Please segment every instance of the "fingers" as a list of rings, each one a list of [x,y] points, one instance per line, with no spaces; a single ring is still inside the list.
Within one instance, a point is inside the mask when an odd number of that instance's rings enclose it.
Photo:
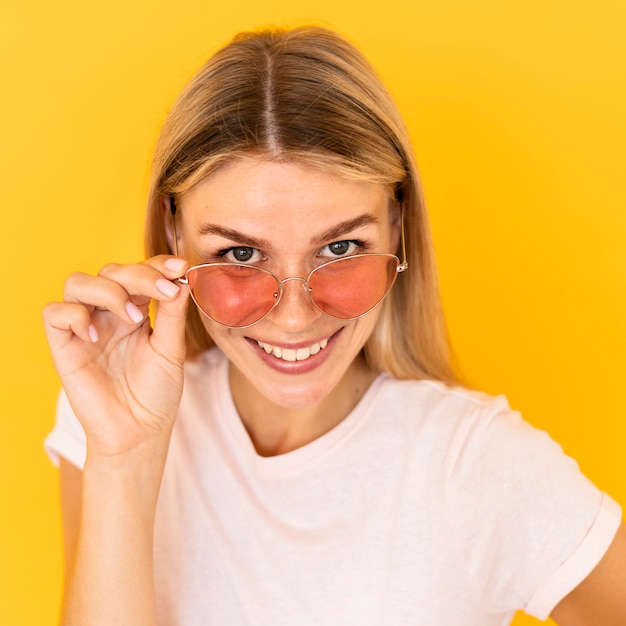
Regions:
[[[110,311],[121,320],[127,323],[133,324],[141,322],[144,318],[144,314],[130,298],[131,294],[118,282],[102,276],[92,276],[80,273],[73,273],[66,281],[64,291],[64,302],[83,305],[90,314],[95,309]]]
[[[150,339],[151,343],[155,350],[171,359],[182,362],[186,354],[185,327],[187,308],[189,304],[189,292],[187,288],[181,289],[177,297],[171,300],[159,302],[154,319],[154,327]]]
[[[155,350],[182,362],[186,353],[185,332],[185,324],[187,309],[189,302],[189,290],[180,286],[179,284],[160,279],[155,283],[158,289],[167,294],[171,293],[175,294],[169,298],[160,298],[154,321],[154,329],[150,339]],[[170,280],[183,276],[188,266],[184,259],[163,255],[146,260],[146,265],[157,271]]]
[[[127,265],[109,264],[100,271],[99,276],[108,279],[121,286],[129,294],[133,296],[140,296],[161,301],[165,301],[175,298],[180,290],[180,285],[172,281],[183,275],[188,266],[184,259],[162,255],[150,259],[140,264]]]
[[[101,311],[109,312],[124,323],[134,325],[142,322],[147,318],[149,300],[157,300],[163,307],[166,314],[177,319],[185,315],[187,294],[181,295],[181,287],[172,280],[183,275],[188,263],[182,259],[166,255],[150,258],[144,263],[129,265],[109,264],[102,269],[97,276],[75,273],[66,280],[64,291],[64,303],[52,303],[44,311],[44,320],[51,329],[71,332],[85,341],[98,341],[98,331],[92,320]],[[169,307],[167,303],[176,303]]]
[[[95,343],[98,339],[98,332],[92,324],[89,312],[83,305],[71,303],[49,303],[44,308],[43,315],[46,334],[51,345],[55,344],[67,333],[55,333],[55,331],[69,331],[82,339],[83,341]]]

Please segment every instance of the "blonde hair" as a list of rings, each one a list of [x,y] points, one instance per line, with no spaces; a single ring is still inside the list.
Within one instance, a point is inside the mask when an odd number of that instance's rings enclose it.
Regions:
[[[206,63],[183,91],[170,112],[157,143],[150,187],[146,231],[146,248],[148,256],[169,252],[162,212],[162,197],[180,195],[225,163],[243,155],[260,155],[268,159],[302,161],[350,180],[386,184],[402,206],[409,270],[400,276],[382,306],[379,320],[365,347],[366,358],[374,368],[398,378],[413,379],[427,378],[455,382],[456,378],[451,367],[447,335],[440,303],[437,273],[421,187],[408,134],[396,106],[369,63],[355,47],[332,31],[313,26],[284,31],[267,31],[239,34]],[[190,355],[213,345],[194,306],[188,316],[187,338]]]

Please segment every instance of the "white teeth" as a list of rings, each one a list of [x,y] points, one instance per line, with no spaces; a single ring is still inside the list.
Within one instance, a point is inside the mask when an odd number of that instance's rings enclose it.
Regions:
[[[297,361],[296,360],[296,350],[292,349],[283,349],[282,352],[281,358],[286,361],[293,362]]]
[[[316,354],[328,345],[328,340],[326,339],[307,347],[296,349],[283,348],[258,341],[257,343],[267,354],[271,354],[275,357],[290,362],[303,361]]]

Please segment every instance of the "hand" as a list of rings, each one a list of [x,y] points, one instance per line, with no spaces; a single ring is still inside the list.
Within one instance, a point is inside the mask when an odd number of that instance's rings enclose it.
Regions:
[[[188,292],[171,280],[183,275],[188,265],[183,259],[162,255],[134,265],[106,265],[96,277],[78,273],[67,278],[63,303],[48,303],[43,312],[45,328],[54,363],[73,409],[86,432],[89,454],[112,457],[143,447],[145,443],[168,441],[180,401],[183,383],[183,365],[185,357],[185,326]],[[159,301],[153,330],[148,318],[148,307],[151,299]]]

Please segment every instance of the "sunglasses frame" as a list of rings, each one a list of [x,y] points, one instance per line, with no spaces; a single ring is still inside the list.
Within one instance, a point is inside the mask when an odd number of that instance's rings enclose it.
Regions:
[[[228,328],[248,328],[262,321],[276,308],[281,299],[284,283],[295,280],[302,281],[303,287],[312,305],[324,314],[336,319],[350,321],[365,316],[380,305],[389,293],[395,282],[397,275],[407,270],[406,249],[404,229],[404,220],[402,214],[401,221],[401,245],[403,258],[402,262],[396,255],[385,253],[369,253],[345,256],[330,260],[314,268],[306,277],[287,277],[281,280],[272,272],[264,268],[241,263],[208,263],[195,265],[187,269],[184,276],[176,279],[177,283],[188,286],[191,297],[200,312],[214,322]],[[188,276],[189,272],[201,269],[205,267],[243,267],[248,269],[252,268],[270,275],[277,283],[277,292],[273,294],[275,301],[264,315],[250,324],[239,326],[228,325],[215,319],[208,314],[197,301],[189,284]],[[308,285],[310,279],[318,271],[333,264],[352,259],[364,258],[365,257],[381,257],[392,258],[396,260],[395,274],[391,283],[380,300],[373,306],[366,311],[356,316],[347,318],[334,316],[318,306],[311,295],[312,290]],[[178,256],[176,217],[177,208],[172,197],[170,203],[174,241],[174,254]]]

